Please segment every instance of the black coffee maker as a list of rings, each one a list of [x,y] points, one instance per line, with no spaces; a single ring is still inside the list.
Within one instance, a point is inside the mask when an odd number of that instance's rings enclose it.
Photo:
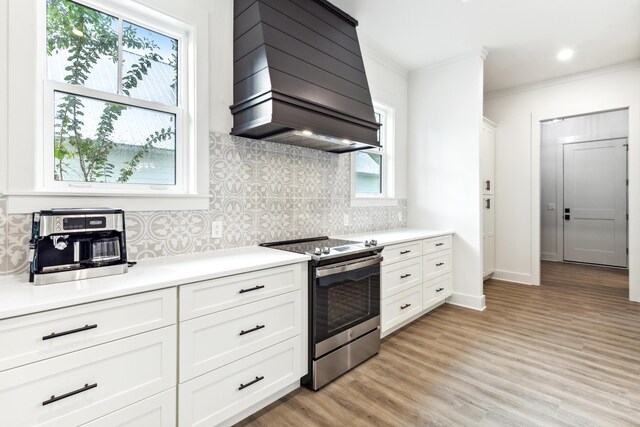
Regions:
[[[32,237],[30,241],[30,274],[29,281],[37,285],[84,279],[109,275],[126,273],[128,269],[126,247],[124,211],[120,209],[102,208],[93,209],[52,209],[32,213]]]

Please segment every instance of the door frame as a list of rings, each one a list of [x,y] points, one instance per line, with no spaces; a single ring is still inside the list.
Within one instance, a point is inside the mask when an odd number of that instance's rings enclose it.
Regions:
[[[628,157],[628,174],[629,178],[628,195],[628,210],[629,214],[628,231],[629,261],[629,299],[636,302],[640,302],[640,256],[632,256],[640,253],[640,99],[634,99],[633,103],[627,100],[616,103],[600,103],[559,106],[542,111],[532,112],[530,124],[531,136],[530,143],[531,151],[530,182],[531,192],[530,211],[531,251],[531,284],[539,287],[541,278],[541,172],[540,168],[541,148],[541,122],[556,119],[618,110],[627,109],[629,126],[628,139],[629,148]]]

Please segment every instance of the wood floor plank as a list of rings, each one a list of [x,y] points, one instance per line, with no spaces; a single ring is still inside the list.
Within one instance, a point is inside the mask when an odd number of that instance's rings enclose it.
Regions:
[[[481,313],[446,304],[383,340],[380,354],[316,392],[301,388],[241,422],[239,426],[538,426],[623,426],[640,425],[640,304],[628,302],[628,276],[625,270],[568,264],[543,262],[542,286],[534,287],[489,280],[485,284],[487,310]]]

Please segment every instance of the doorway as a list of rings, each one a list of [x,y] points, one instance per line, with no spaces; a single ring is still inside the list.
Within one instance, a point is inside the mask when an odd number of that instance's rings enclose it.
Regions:
[[[619,110],[541,121],[540,177],[541,181],[541,244],[540,259],[544,261],[574,262],[626,268],[628,264],[627,161],[628,109]]]

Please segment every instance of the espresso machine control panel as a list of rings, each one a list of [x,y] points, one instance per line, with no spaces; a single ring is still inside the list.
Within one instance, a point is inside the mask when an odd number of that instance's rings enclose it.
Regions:
[[[32,238],[30,242],[30,281],[36,284],[46,284],[123,273],[127,271],[128,266],[126,254],[124,211],[120,209],[101,208],[99,209],[52,209],[33,213],[32,228]]]

